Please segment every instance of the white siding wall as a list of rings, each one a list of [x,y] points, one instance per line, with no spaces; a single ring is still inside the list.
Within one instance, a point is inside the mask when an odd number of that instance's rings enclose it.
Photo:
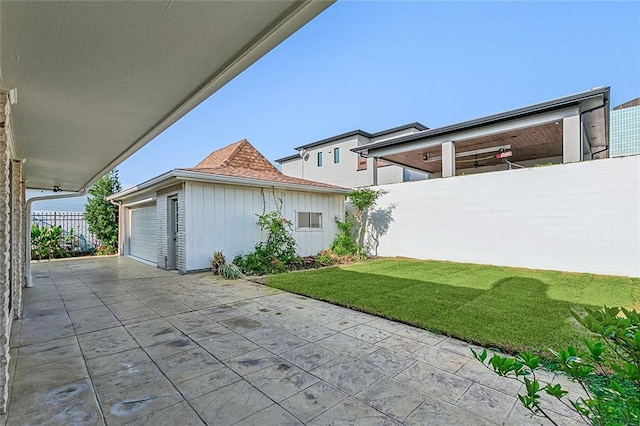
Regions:
[[[185,227],[186,270],[191,271],[210,267],[210,259],[214,251],[222,250],[229,261],[237,254],[250,252],[258,241],[263,241],[266,237],[256,223],[258,214],[262,214],[265,203],[267,212],[276,209],[271,188],[265,188],[264,192],[259,188],[188,183],[185,192]],[[330,245],[337,230],[334,217],[344,217],[344,197],[336,195],[287,191],[284,198],[283,215],[294,223],[294,237],[298,244],[298,254],[304,256],[314,254]],[[296,211],[306,211],[323,212],[323,230],[295,231]]]
[[[382,256],[397,256],[568,271],[630,276],[640,276],[640,156],[627,157],[535,168],[405,183],[379,187],[388,191],[377,206],[381,209],[392,208],[392,221],[386,234],[379,238],[378,254]]]

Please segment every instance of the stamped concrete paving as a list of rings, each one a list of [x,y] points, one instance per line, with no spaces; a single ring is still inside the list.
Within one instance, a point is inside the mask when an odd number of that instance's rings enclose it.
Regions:
[[[29,424],[252,425],[324,425],[339,424],[386,425],[463,425],[538,424],[524,413],[514,398],[520,384],[494,375],[472,358],[467,344],[436,334],[245,281],[230,282],[218,281],[210,274],[180,275],[156,269],[122,257],[112,257],[37,263],[33,265],[35,288],[25,290],[25,318],[14,323],[11,356],[12,388],[8,413],[0,418],[9,425]],[[552,407],[561,415],[572,415],[557,403]],[[574,424],[569,417],[560,417],[560,423]]]

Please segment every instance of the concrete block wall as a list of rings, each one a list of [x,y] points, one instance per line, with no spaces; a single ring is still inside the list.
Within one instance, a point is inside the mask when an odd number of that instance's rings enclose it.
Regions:
[[[156,200],[157,224],[157,267],[163,269],[165,268],[165,256],[168,256],[167,235],[168,237],[168,209],[169,204],[167,195],[158,195]]]
[[[186,237],[186,228],[187,224],[186,205],[185,189],[183,186],[178,193],[178,236],[176,245],[177,257],[177,268],[180,273],[185,273],[187,270],[187,260]]]
[[[396,256],[577,272],[640,277],[640,155],[542,167],[378,186],[388,192],[378,203],[378,217],[385,217],[384,212],[390,213],[391,217],[386,234],[378,236],[377,254],[381,256]]]

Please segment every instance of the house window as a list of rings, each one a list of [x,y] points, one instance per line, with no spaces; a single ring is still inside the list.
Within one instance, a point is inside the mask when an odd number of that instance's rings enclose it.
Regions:
[[[322,166],[322,152],[318,152],[317,155],[317,166],[320,167]]]
[[[358,160],[357,166],[357,170],[366,170],[367,168],[367,160],[369,160],[365,157],[358,156],[357,158]]]
[[[297,229],[322,229],[322,213],[314,212],[297,212]]]
[[[338,148],[334,148],[333,152],[334,156],[333,154],[334,159],[334,163],[339,163],[340,161],[340,149]]]

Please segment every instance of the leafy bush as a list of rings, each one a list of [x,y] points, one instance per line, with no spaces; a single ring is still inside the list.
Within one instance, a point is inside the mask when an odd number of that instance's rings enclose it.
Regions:
[[[263,231],[267,231],[267,237],[266,241],[257,243],[254,248],[254,252],[244,255],[239,255],[234,258],[233,263],[239,267],[244,274],[251,275],[260,275],[285,272],[292,269],[296,269],[296,265],[300,264],[302,261],[296,252],[296,243],[291,233],[292,227],[292,223],[283,217],[279,211],[273,211],[268,213],[258,216],[258,224]]]
[[[219,274],[224,278],[230,280],[235,280],[240,278],[243,276],[242,272],[238,266],[234,264],[229,264],[225,263],[220,269]]]
[[[580,385],[587,397],[570,398],[568,391],[559,384],[550,383],[542,385],[536,376],[536,371],[540,369],[540,357],[527,352],[522,353],[516,357],[503,357],[497,354],[488,359],[486,350],[479,354],[472,350],[473,356],[498,375],[512,378],[524,384],[525,393],[518,396],[523,406],[535,414],[545,417],[555,424],[550,411],[546,411],[540,396],[542,392],[557,399],[568,407],[576,411],[585,421],[596,425],[629,424],[640,424],[640,315],[634,310],[606,307],[602,310],[587,308],[585,317],[571,311],[572,316],[583,326],[597,335],[599,339],[583,339],[586,350],[570,346],[558,352],[552,351],[553,356],[559,367],[570,379]]]
[[[34,224],[31,229],[31,258],[40,260],[57,258],[69,256],[69,254],[64,250],[65,240],[63,236],[63,230],[61,226],[48,226],[40,227]]]
[[[316,255],[315,260],[315,266],[318,267],[323,267],[330,266],[334,264],[334,259],[332,255],[333,253],[329,250],[323,250]]]
[[[89,191],[89,196],[88,201],[85,207],[85,217],[89,225],[90,230],[100,241],[102,246],[111,247],[114,254],[117,249],[118,237],[118,207],[110,203],[105,198],[121,190],[121,185],[118,178],[118,174],[117,170],[113,170],[95,183]],[[102,253],[109,250],[106,249],[102,250],[97,250]]]
[[[362,247],[357,243],[354,231],[355,222],[352,216],[347,216],[344,222],[336,218],[338,230],[330,247],[332,252],[339,256],[348,256],[346,255],[362,257],[363,253]]]
[[[227,264],[226,259],[222,251],[215,251],[211,262],[212,272],[216,275],[221,275],[221,269]]]

